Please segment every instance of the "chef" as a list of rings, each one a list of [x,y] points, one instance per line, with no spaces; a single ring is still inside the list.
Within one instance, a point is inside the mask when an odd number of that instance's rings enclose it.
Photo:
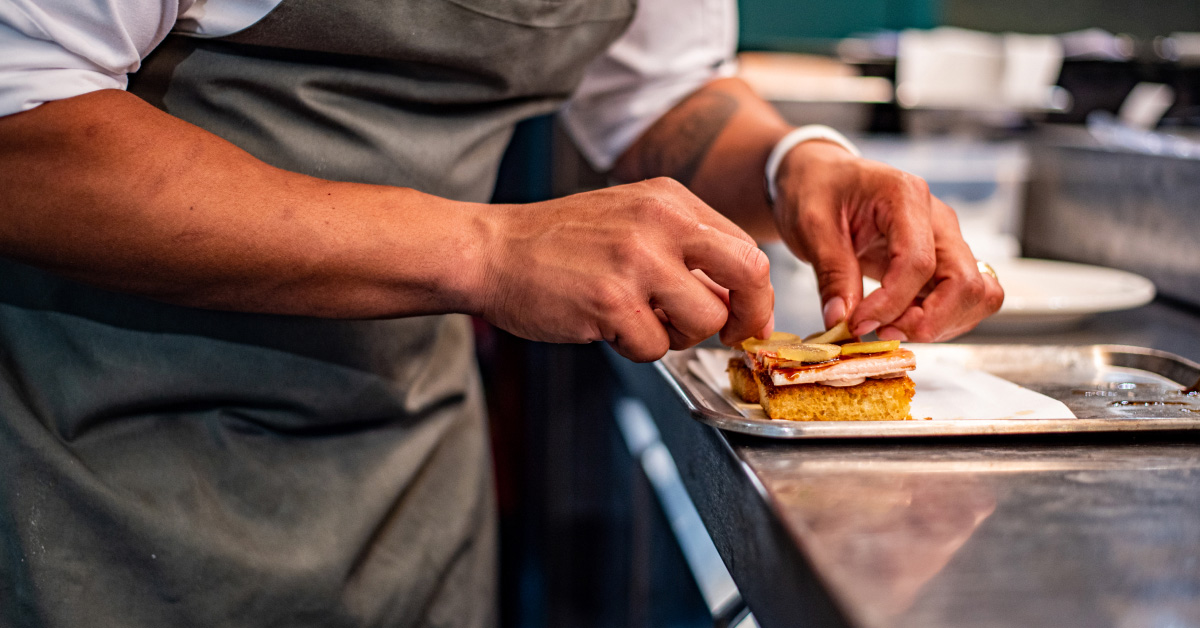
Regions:
[[[582,343],[604,340],[630,359],[648,361],[717,333],[727,343],[770,332],[773,296],[766,261],[752,238],[781,237],[818,272],[827,323],[848,317],[854,333],[929,342],[961,333],[998,308],[1003,294],[993,278],[980,273],[950,211],[917,178],[860,158],[846,139],[821,126],[792,129],[730,72],[737,24],[732,0],[338,0],[11,0],[0,4],[0,530],[0,626],[492,625],[495,620],[495,521],[480,385],[472,356],[467,313],[531,340]],[[514,123],[556,110],[586,156],[626,185],[523,206],[486,205]],[[863,299],[861,275],[881,277],[883,289]]]

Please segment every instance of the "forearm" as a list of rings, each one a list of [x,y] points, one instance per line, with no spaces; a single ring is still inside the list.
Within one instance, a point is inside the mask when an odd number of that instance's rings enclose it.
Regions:
[[[484,226],[479,206],[449,201],[407,189],[325,181],[273,168],[214,135],[161,112],[128,93],[108,90],[53,103],[0,119],[0,254],[96,285],[185,305],[221,309],[336,317],[380,317],[468,310],[470,273]]]
[[[722,79],[709,83],[664,115],[623,154],[616,164],[613,174],[622,180],[631,181],[660,176],[669,176],[681,182],[707,203],[730,218],[759,241],[778,238],[774,221],[764,193],[763,174],[767,159],[776,142],[792,128],[764,101],[739,79]]]

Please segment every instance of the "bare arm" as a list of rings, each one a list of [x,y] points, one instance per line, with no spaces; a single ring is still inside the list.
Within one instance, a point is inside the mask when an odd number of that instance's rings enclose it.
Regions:
[[[338,317],[374,317],[419,314],[464,309],[469,280],[451,269],[477,253],[480,241],[467,206],[406,189],[330,182],[273,168],[218,137],[164,113],[123,91],[107,90],[54,102],[0,120],[0,254],[101,286],[186,305],[222,309]]]
[[[89,283],[188,306],[331,317],[387,317],[449,312],[475,313],[525,338],[562,342],[606,341],[632,360],[657,360],[669,347],[684,348],[720,331],[728,342],[762,333],[770,318],[772,297],[766,261],[747,235],[680,185],[664,178],[531,205],[497,206],[450,201],[409,189],[325,181],[270,167],[214,135],[167,115],[128,93],[108,90],[45,104],[31,111],[0,118],[0,254]],[[700,269],[723,288],[714,290],[691,271]]]
[[[791,129],[772,108],[737,78],[712,81],[665,114],[618,160],[613,174],[628,181],[653,176],[673,176],[760,240],[781,237],[798,257],[813,264],[819,282],[827,327],[848,318],[852,330],[859,335],[877,331],[883,338],[933,342],[966,332],[1000,307],[1004,292],[993,278],[980,274],[970,250],[962,238],[954,211],[930,195],[924,181],[885,165],[855,157],[836,144],[824,141],[802,142],[787,154],[776,177],[780,195],[772,208],[763,191],[764,166],[773,146]],[[863,299],[863,274],[882,280],[882,289]]]
[[[634,181],[657,176],[668,176],[680,181],[714,208],[728,216],[759,241],[779,238],[764,190],[763,173],[768,156],[777,141],[791,129],[775,110],[739,79],[722,79],[710,83],[667,113],[641,137],[616,163],[613,174],[621,180]]]

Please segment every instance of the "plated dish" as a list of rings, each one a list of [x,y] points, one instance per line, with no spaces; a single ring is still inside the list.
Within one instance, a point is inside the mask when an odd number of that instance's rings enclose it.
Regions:
[[[1057,261],[1023,258],[1014,258],[990,263],[1005,290],[1005,301],[1000,311],[982,323],[978,329],[989,331],[1022,331],[1064,328],[1079,324],[1090,315],[1139,307],[1152,301],[1155,295],[1155,286],[1149,279],[1124,271],[1096,266]]]

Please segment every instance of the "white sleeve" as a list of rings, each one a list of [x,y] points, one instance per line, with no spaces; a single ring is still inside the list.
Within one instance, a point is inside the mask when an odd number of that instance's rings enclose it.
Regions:
[[[640,0],[630,27],[605,53],[590,64],[579,87],[560,113],[565,127],[587,159],[599,170],[608,170],[622,153],[665,112],[706,83],[719,76],[733,75],[737,36],[737,9],[735,0]]]
[[[180,11],[192,5],[190,0],[4,0],[0,4],[0,110],[2,116],[31,109],[43,103],[108,88],[125,89],[128,75],[140,68],[140,62],[170,31]]]

